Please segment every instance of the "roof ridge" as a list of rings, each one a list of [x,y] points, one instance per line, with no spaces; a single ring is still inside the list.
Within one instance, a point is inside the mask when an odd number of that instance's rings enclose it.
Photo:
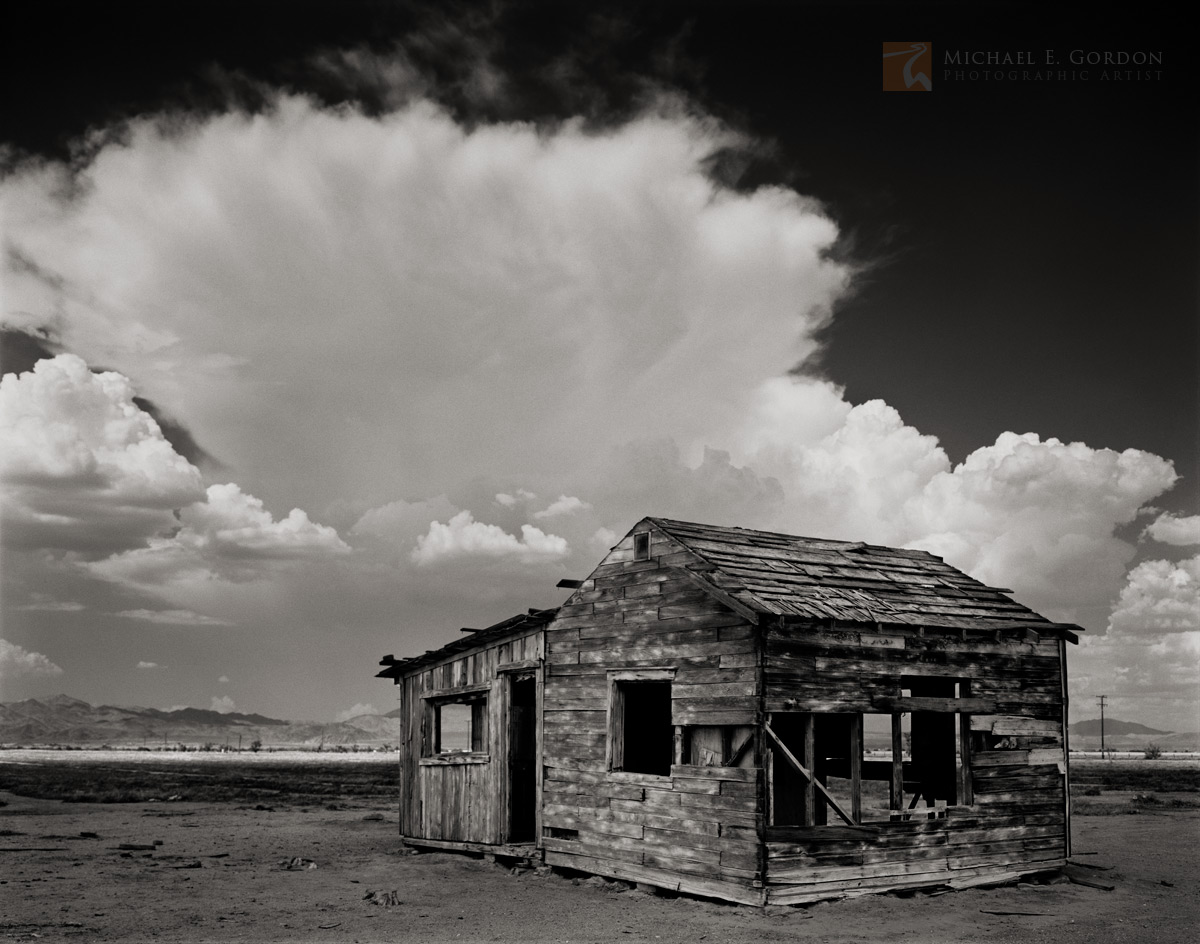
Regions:
[[[908,554],[919,554],[935,560],[943,560],[941,557],[923,549],[903,548],[857,540],[848,540],[801,535],[784,532],[713,524],[654,516],[646,516],[646,519],[668,531],[677,526],[732,532],[748,535],[759,535],[786,539],[790,541],[802,541],[834,545],[838,545],[840,550],[874,550],[899,551]]]

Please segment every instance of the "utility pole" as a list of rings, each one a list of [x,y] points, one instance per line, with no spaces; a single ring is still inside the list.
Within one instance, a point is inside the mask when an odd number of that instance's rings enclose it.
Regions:
[[[1101,747],[1102,759],[1106,759],[1105,740],[1105,733],[1104,712],[1107,695],[1101,695],[1096,697],[1099,703],[1101,716]]]

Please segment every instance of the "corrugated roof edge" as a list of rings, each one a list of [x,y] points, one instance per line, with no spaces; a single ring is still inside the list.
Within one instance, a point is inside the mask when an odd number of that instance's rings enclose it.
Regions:
[[[518,614],[486,628],[474,631],[440,648],[428,651],[420,655],[397,660],[393,655],[384,656],[379,663],[384,669],[375,675],[381,678],[390,678],[397,682],[402,675],[414,669],[441,659],[482,645],[496,642],[508,635],[522,632],[551,621],[559,611],[557,607],[543,610],[531,609],[525,614]]]

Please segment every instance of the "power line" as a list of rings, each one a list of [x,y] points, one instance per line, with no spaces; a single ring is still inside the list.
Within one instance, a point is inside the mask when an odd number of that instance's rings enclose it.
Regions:
[[[1105,746],[1105,733],[1104,710],[1108,695],[1101,695],[1096,697],[1100,705],[1101,723],[1101,749],[1102,759],[1106,757]]]

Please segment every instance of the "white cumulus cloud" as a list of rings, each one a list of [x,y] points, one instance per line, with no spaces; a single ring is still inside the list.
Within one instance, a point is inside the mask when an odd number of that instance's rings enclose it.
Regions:
[[[69,353],[38,362],[32,371],[4,376],[0,383],[0,436],[5,444],[0,459],[6,542],[21,547],[57,547],[88,552],[100,552],[139,545],[148,537],[174,525],[171,510],[202,496],[201,474],[166,441],[156,421],[133,402],[134,389],[127,377],[112,371],[93,373],[82,359]]]
[[[1102,626],[1136,548],[1115,535],[1116,528],[1134,521],[1142,505],[1172,486],[1177,477],[1169,461],[1134,448],[1121,452],[1027,434],[1002,433],[993,445],[980,447],[954,467],[935,439],[906,424],[894,409],[878,400],[851,406],[832,385],[817,381],[772,381],[764,385],[740,446],[743,462],[779,482],[785,497],[771,515],[777,529],[812,535],[865,540],[929,550],[985,582],[1015,590],[1020,601],[1060,619]]]
[[[149,670],[163,667],[157,663],[150,661],[139,661],[136,666],[137,669],[142,670]]]
[[[210,710],[221,713],[230,713],[236,711],[236,706],[234,701],[231,697],[227,696],[212,696],[210,706]]]
[[[293,509],[286,518],[276,521],[258,498],[243,493],[237,484],[209,485],[206,501],[191,504],[178,512],[178,530],[169,537],[151,538],[144,546],[86,565],[91,573],[107,580],[150,589],[179,584],[198,584],[226,582],[247,582],[264,578],[277,569],[293,563],[324,560],[350,551],[333,528],[312,522],[302,509]]]
[[[578,512],[591,509],[591,505],[574,496],[560,495],[561,496],[545,509],[533,514],[534,519],[542,519],[565,515],[574,514]]]
[[[1197,705],[1197,681],[1200,677],[1200,556],[1177,562],[1162,560],[1145,561],[1131,569],[1104,634],[1082,636],[1079,647],[1069,653],[1070,674],[1076,695],[1090,700],[1101,693],[1110,698],[1114,714],[1156,717],[1159,725],[1175,731],[1200,731],[1200,716]]]
[[[47,598],[37,598],[34,602],[16,607],[15,609],[21,611],[66,613],[73,612],[80,612],[86,609],[86,605],[72,601],[55,601]],[[34,596],[41,597],[41,595]]]
[[[413,502],[397,500],[369,510],[363,514],[350,530],[350,535],[369,535],[384,539],[399,546],[414,546],[418,537],[427,530],[430,521],[451,518],[460,510],[443,495],[433,498]]]
[[[520,502],[526,501],[530,501],[536,498],[536,494],[520,488],[515,495],[507,493],[497,493],[495,496],[495,501],[503,506],[511,508]]]
[[[227,626],[231,624],[227,621],[186,610],[174,609],[162,610],[142,609],[118,611],[115,615],[127,618],[167,625],[194,626]]]
[[[1200,555],[1177,563],[1164,560],[1143,561],[1131,570],[1109,621],[1109,631],[1131,636],[1170,633],[1200,632]]]
[[[1161,543],[1179,546],[1187,546],[1200,544],[1200,515],[1184,516],[1176,516],[1169,513],[1163,513],[1145,529],[1144,534]]]
[[[428,532],[419,538],[411,557],[417,564],[426,565],[448,559],[473,556],[500,558],[512,558],[526,562],[558,558],[567,554],[569,549],[566,540],[553,534],[548,535],[532,525],[522,525],[520,539],[497,526],[475,521],[470,511],[463,510],[444,524],[436,520],[430,523]]]
[[[0,679],[39,678],[55,677],[63,674],[63,669],[41,653],[28,650],[7,640],[0,638]]]
[[[356,703],[351,707],[342,711],[337,712],[334,718],[335,722],[342,722],[347,721],[353,718],[365,715],[375,715],[379,713],[375,707],[368,703]]]

